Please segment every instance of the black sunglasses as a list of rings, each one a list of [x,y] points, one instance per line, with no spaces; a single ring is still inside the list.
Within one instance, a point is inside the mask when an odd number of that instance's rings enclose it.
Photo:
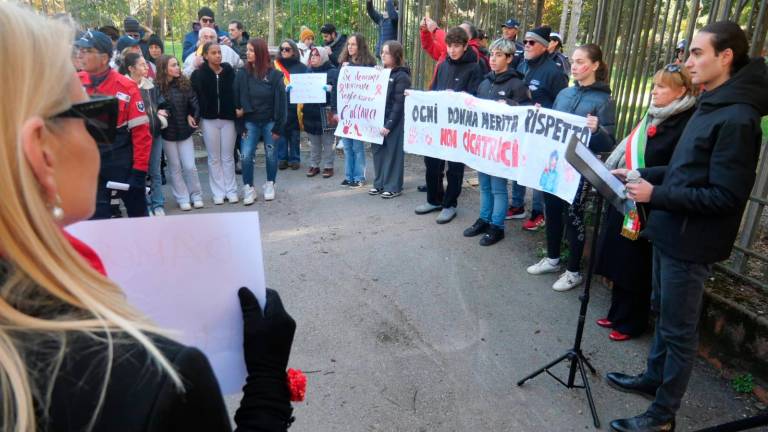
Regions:
[[[530,45],[532,46],[536,44],[537,42],[533,40],[524,40],[523,43],[525,45]]]
[[[680,65],[678,64],[676,64],[672,63],[674,64],[669,64],[664,67],[664,71],[665,70],[671,73],[680,72],[681,72],[682,69]]]
[[[107,96],[95,96],[89,100],[73,104],[69,109],[50,117],[51,119],[62,118],[77,118],[85,120],[87,130],[97,144],[112,144],[115,138],[118,113],[118,98]]]
[[[280,47],[280,51],[283,52],[291,52],[292,50],[292,48],[290,47]]]
[[[214,19],[210,18],[202,18],[199,20],[203,23],[213,23],[214,21]]]

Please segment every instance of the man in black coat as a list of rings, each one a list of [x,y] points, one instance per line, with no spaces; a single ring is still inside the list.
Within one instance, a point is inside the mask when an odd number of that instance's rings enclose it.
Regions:
[[[619,390],[643,394],[655,398],[646,413],[636,417],[612,421],[611,426],[615,431],[665,431],[674,429],[675,416],[687,388],[697,350],[697,326],[701,313],[704,285],[714,263],[728,258],[740,224],[740,220],[754,183],[761,142],[760,118],[768,113],[768,69],[762,59],[749,60],[747,37],[736,23],[722,21],[705,26],[692,40],[690,54],[685,66],[691,74],[694,85],[703,87],[704,92],[676,147],[668,166],[640,169],[643,180],[627,185],[627,196],[639,203],[647,203],[653,210],[643,233],[653,244],[653,284],[652,309],[658,312],[655,335],[645,372],[637,377],[617,373],[608,374],[609,383]],[[614,170],[617,176],[625,178],[627,170]]]
[[[327,23],[321,27],[320,32],[323,39],[323,46],[328,47],[330,50],[329,58],[334,67],[340,68],[338,60],[345,47],[348,36],[344,34],[338,35],[335,25]]]

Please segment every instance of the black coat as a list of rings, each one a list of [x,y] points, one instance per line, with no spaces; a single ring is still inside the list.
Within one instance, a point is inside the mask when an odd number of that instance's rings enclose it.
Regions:
[[[490,72],[480,84],[477,93],[477,98],[492,100],[506,100],[507,105],[530,105],[531,101],[531,95],[528,88],[522,79],[522,75],[513,69],[509,69],[499,75],[494,72]]]
[[[482,67],[478,62],[478,58],[473,49],[468,47],[462,57],[457,60],[453,60],[450,56],[446,57],[445,61],[439,64],[435,77],[432,83],[431,90],[452,90],[458,92],[465,92],[473,95],[477,93],[477,89],[484,76]]]
[[[621,232],[624,215],[611,206],[607,210],[604,224],[598,243],[597,266],[595,272],[606,277],[625,290],[637,291],[650,290],[652,269],[652,253],[651,244],[646,240],[641,238],[633,241],[622,236]],[[667,165],[682,133],[693,113],[694,107],[666,119],[657,126],[655,136],[647,138],[646,149],[644,154],[646,167],[663,166]],[[643,219],[647,218],[650,209],[642,208]]]
[[[290,92],[288,92],[287,102],[289,105],[287,108],[287,117],[285,123],[286,130],[299,130],[298,111],[298,104],[290,104]],[[308,68],[297,58],[296,59],[290,58],[292,59],[281,59],[277,61],[290,73],[288,74],[292,76],[296,74],[306,73]]]
[[[227,63],[221,63],[222,70],[218,76],[206,62],[198,69],[193,72],[191,78],[193,88],[197,94],[200,110],[200,116],[204,119],[212,119],[235,120],[235,95],[234,90],[235,72],[232,66]]]
[[[597,132],[592,134],[588,147],[594,152],[607,152],[612,151],[616,144],[615,133],[616,122],[615,103],[611,97],[611,90],[607,83],[598,81],[588,86],[581,86],[577,83],[561,91],[557,96],[551,109],[584,117],[588,115],[598,116],[599,126]]]
[[[405,98],[404,91],[411,87],[410,70],[407,66],[401,66],[392,69],[389,80],[385,109],[385,117],[384,128],[392,131],[404,121],[404,102]]]
[[[325,115],[325,108],[330,106],[332,113],[336,112],[337,84],[339,71],[329,60],[317,68],[309,68],[308,73],[327,73],[327,84],[331,86],[331,91],[326,94],[326,103],[322,104],[304,104],[303,109],[303,119],[304,129],[307,133],[320,136],[323,132],[323,127],[325,123],[321,117]]]
[[[560,91],[566,88],[568,84],[568,80],[567,76],[563,74],[562,70],[546,53],[535,59],[521,61],[517,69],[525,76],[524,80],[531,91],[533,102],[539,104],[545,108],[552,108],[555,100]]]
[[[191,87],[186,90],[182,90],[178,85],[179,79],[172,81],[167,91],[163,93],[169,113],[168,122],[168,128],[161,130],[161,135],[164,140],[171,141],[182,141],[187,139],[193,134],[194,130],[188,123],[187,116],[191,115],[195,118],[200,118],[197,96]]]
[[[270,69],[264,79],[259,79],[242,67],[237,73],[235,81],[235,107],[244,111],[244,120],[254,122],[274,122],[272,132],[278,135],[283,135],[287,114],[287,97],[283,81],[283,74],[278,70]]]
[[[643,178],[655,184],[649,205],[654,209],[642,234],[663,252],[679,260],[709,264],[728,258],[738,231],[743,211],[754,184],[762,136],[760,118],[768,113],[768,69],[763,59],[754,59],[731,77],[727,82],[701,96],[696,110],[684,131],[667,167],[654,167],[641,170]]]
[[[329,54],[329,59],[334,66],[340,68],[339,59],[346,45],[348,37],[342,34],[343,35],[337,35],[337,39],[336,39],[329,44],[325,46],[331,49],[331,51]]]

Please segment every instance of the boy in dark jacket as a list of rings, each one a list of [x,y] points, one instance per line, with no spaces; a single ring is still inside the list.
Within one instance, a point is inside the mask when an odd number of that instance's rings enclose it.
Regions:
[[[385,4],[386,10],[381,13],[376,10],[373,4],[373,0],[366,0],[366,9],[369,16],[378,27],[378,38],[375,50],[376,57],[380,59],[380,53],[382,45],[389,40],[397,40],[397,33],[399,16],[397,6],[398,8],[397,0],[386,0]]]
[[[461,27],[454,27],[447,32],[445,40],[448,52],[447,58],[438,68],[431,87],[433,91],[448,90],[446,91],[464,92],[475,95],[479,84],[483,77],[482,67],[478,62],[475,52],[468,48],[468,35]],[[448,162],[447,178],[448,182],[447,189],[443,188],[443,178],[446,174],[445,169],[446,161],[425,156],[427,192],[427,202],[419,206],[415,210],[416,214],[425,214],[435,211],[442,210],[436,221],[440,224],[449,223],[456,215],[457,199],[461,191],[464,171],[464,164],[457,162]]]
[[[655,335],[645,372],[638,376],[610,373],[607,378],[619,390],[645,394],[655,399],[646,412],[636,417],[612,421],[611,426],[616,431],[657,431],[674,429],[675,416],[687,388],[697,350],[697,325],[701,312],[704,282],[709,276],[714,263],[728,258],[738,231],[742,215],[754,183],[762,138],[760,118],[768,113],[768,69],[763,59],[749,59],[747,37],[736,23],[722,21],[707,25],[693,38],[689,57],[685,64],[692,77],[692,85],[704,87],[704,92],[674,151],[668,166],[641,169],[642,181],[626,185],[628,198],[649,205],[653,210],[642,234],[653,243],[653,286],[652,309],[658,312]],[[626,168],[613,171],[622,179],[626,177]]]

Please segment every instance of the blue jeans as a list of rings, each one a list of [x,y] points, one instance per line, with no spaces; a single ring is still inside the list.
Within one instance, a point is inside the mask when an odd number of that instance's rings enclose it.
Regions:
[[[344,147],[345,161],[345,176],[347,181],[365,181],[365,176],[366,159],[365,152],[365,147],[363,142],[358,140],[354,140],[347,138],[342,138],[342,142]]]
[[[500,229],[504,230],[504,225],[508,202],[507,179],[488,175],[484,173],[478,172],[478,176],[481,194],[480,209],[480,218]]]
[[[161,163],[163,144],[162,140],[159,136],[153,139],[149,163],[149,174],[151,181],[151,193],[149,197],[147,197],[148,205],[152,210],[164,207],[164,199],[162,183]]]
[[[278,140],[278,160],[280,161],[295,162],[300,163],[300,131],[296,129],[294,130],[285,131],[284,135]]]
[[[524,207],[525,201],[526,187],[518,184],[515,180],[512,183],[512,192],[511,207]],[[543,215],[543,193],[538,190],[532,190],[532,211]]]
[[[277,154],[272,136],[272,129],[275,122],[249,122],[245,121],[245,127],[248,132],[247,137],[241,144],[241,148],[242,158],[241,162],[243,183],[249,185],[253,186],[254,176],[254,164],[253,160],[257,144],[262,137],[265,145],[265,153],[267,176],[267,181],[275,181],[277,170]]]

